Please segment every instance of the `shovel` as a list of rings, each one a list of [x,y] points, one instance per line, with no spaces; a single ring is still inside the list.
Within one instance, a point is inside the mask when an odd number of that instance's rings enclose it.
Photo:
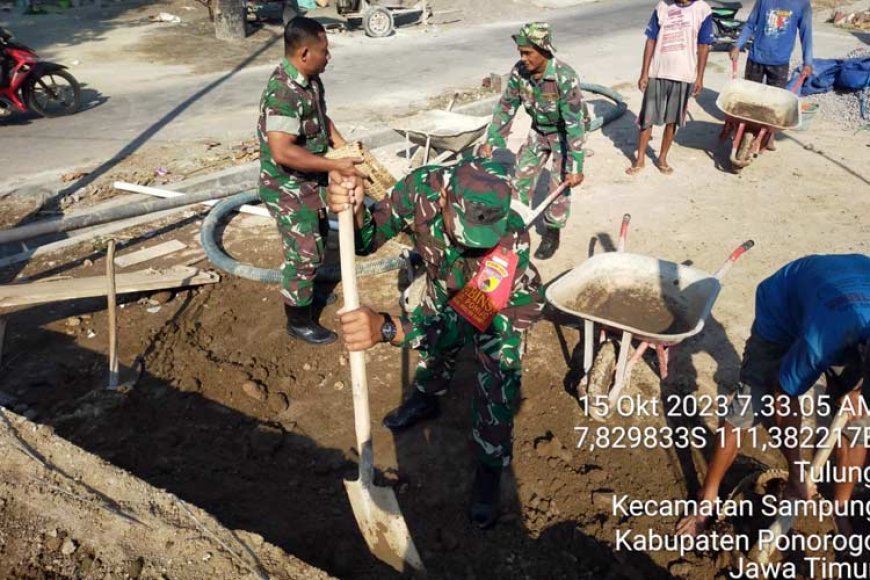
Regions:
[[[373,481],[374,472],[370,414],[364,351],[351,351],[349,355],[356,435],[359,457],[359,480],[344,482],[356,521],[372,554],[401,573],[407,566],[422,571],[424,567],[400,510],[394,490],[388,487],[376,486]],[[341,270],[345,312],[360,307],[355,270],[355,249],[353,211],[349,208],[339,213],[339,235]]]
[[[563,182],[546,197],[534,210],[524,204],[516,199],[512,199],[510,205],[511,209],[518,213],[523,220],[527,229],[537,218],[567,187],[567,182]]]

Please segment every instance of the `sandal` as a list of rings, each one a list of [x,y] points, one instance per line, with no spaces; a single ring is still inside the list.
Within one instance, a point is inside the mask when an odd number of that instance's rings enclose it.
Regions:
[[[664,165],[658,164],[656,166],[661,173],[665,175],[670,175],[674,172],[673,168],[668,165]]]
[[[645,167],[643,166],[631,166],[624,171],[628,175],[633,176],[637,174],[642,171]]]

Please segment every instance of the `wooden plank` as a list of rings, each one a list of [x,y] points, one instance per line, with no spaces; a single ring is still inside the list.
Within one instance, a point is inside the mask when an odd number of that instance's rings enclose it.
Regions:
[[[186,248],[186,245],[178,240],[169,240],[169,241],[147,248],[132,252],[118,257],[113,261],[117,266],[124,268],[173,253]]]
[[[6,308],[65,300],[105,296],[107,292],[107,280],[105,276],[96,276],[70,280],[4,285],[0,287],[0,308]],[[199,270],[195,268],[181,268],[164,271],[146,270],[116,275],[117,294],[120,294],[167,289],[216,283],[221,279],[216,272]]]

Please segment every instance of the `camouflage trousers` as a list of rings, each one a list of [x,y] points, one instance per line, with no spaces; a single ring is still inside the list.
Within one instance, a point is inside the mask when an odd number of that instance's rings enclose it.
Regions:
[[[453,376],[459,351],[467,344],[473,343],[479,368],[476,373],[476,383],[472,400],[472,436],[477,448],[479,460],[494,467],[509,465],[512,454],[512,438],[513,420],[519,398],[522,372],[521,359],[524,332],[516,329],[509,319],[503,315],[497,315],[487,332],[480,332],[448,306],[428,323],[424,331],[428,337],[425,348],[420,350],[420,360],[414,374],[414,386],[420,391],[430,394],[444,394]]]
[[[328,230],[328,224],[322,199],[325,195],[325,188],[316,182],[303,182],[298,189],[294,189],[292,195],[284,191],[276,191],[261,187],[259,191],[260,197],[270,213],[275,219],[282,239],[284,260],[282,268],[282,296],[285,303],[290,306],[306,306],[312,303],[316,271],[323,261]]]
[[[567,174],[565,150],[567,150],[564,133],[560,132],[543,134],[533,129],[529,133],[526,143],[520,149],[517,156],[514,184],[519,200],[526,205],[531,205],[538,179],[549,157],[552,156],[549,191],[551,191],[564,181]],[[546,227],[559,229],[565,227],[570,216],[571,198],[571,190],[566,188],[543,213]]]

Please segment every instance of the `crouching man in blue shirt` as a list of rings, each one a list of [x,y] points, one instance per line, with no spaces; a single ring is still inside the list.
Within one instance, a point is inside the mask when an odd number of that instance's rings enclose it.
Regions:
[[[717,433],[717,443],[698,500],[715,502],[723,477],[736,458],[740,443],[746,439],[746,431],[773,416],[777,428],[770,428],[771,442],[779,440],[789,467],[789,476],[784,493],[787,498],[808,499],[816,492],[807,474],[803,477],[799,447],[814,439],[801,435],[801,413],[822,414],[827,406],[833,414],[848,397],[849,409],[855,411],[844,430],[836,451],[837,473],[851,476],[835,478],[833,489],[834,501],[838,504],[848,503],[857,482],[852,472],[860,470],[866,461],[870,418],[862,413],[870,399],[870,256],[854,254],[808,256],[789,263],[759,285],[756,294],[756,317],[745,349],[740,372],[740,383]],[[826,379],[825,404],[800,405],[799,397],[811,389],[823,373]],[[695,535],[707,527],[710,518],[689,515],[677,523],[677,533]],[[852,529],[847,517],[834,518],[841,534],[852,534]],[[796,445],[794,438],[784,436],[789,432],[798,433]]]

